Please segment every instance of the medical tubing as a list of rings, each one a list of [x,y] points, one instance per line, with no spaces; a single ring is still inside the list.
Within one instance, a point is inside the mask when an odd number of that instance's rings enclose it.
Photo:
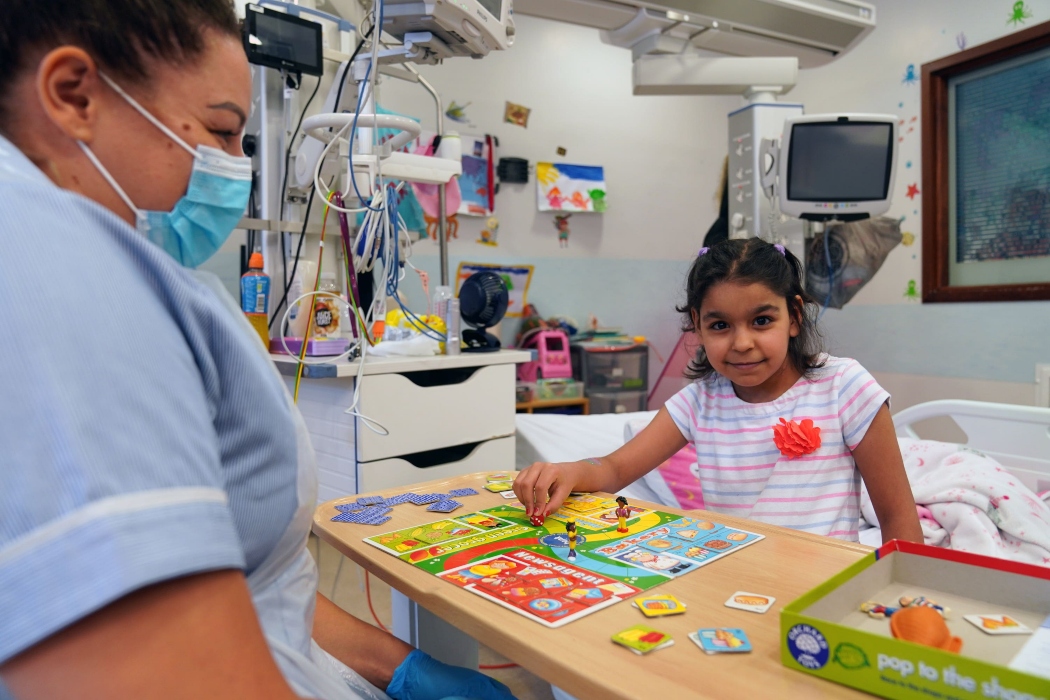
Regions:
[[[291,274],[286,276],[282,298],[275,308],[274,313],[268,324],[268,328],[271,329],[274,322],[278,317],[281,307],[287,300],[288,294],[295,276],[301,253],[314,197],[315,190],[311,188],[307,201],[303,224],[292,268]]]

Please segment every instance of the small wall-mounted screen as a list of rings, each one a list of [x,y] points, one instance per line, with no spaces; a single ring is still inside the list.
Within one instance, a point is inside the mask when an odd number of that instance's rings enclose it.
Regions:
[[[321,24],[277,12],[267,11],[247,11],[245,25],[245,47],[250,61],[256,64],[319,76],[323,73]]]
[[[827,202],[876,201],[887,199],[894,145],[892,124],[867,122],[818,122],[794,124],[791,133],[788,166],[787,199],[797,201]]]

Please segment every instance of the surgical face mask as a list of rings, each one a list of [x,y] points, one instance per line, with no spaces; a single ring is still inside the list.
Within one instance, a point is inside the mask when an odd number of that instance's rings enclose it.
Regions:
[[[151,241],[164,249],[183,266],[194,268],[206,261],[222,246],[234,229],[245,211],[251,190],[252,169],[251,158],[232,156],[218,149],[200,145],[195,150],[144,108],[109,77],[100,73],[101,77],[137,111],[193,156],[194,162],[186,192],[170,212],[142,210],[137,208],[125,192],[85,143],[78,141],[78,145],[136,216],[136,228]]]

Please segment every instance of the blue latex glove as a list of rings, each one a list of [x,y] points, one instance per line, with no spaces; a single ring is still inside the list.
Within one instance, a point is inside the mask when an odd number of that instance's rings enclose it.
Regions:
[[[417,649],[412,651],[396,669],[386,692],[394,700],[441,700],[454,697],[472,700],[516,700],[505,685],[479,672],[445,664]]]

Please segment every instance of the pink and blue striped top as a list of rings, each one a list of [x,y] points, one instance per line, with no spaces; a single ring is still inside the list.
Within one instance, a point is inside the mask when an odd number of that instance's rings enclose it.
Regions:
[[[856,360],[827,356],[825,366],[813,371],[811,379],[802,378],[773,402],[747,403],[736,396],[731,382],[719,374],[691,384],[667,401],[666,408],[684,436],[695,445],[706,509],[821,535],[857,541],[860,514],[860,476],[851,452],[861,441],[879,409],[889,400],[889,395]],[[782,455],[775,444],[773,427],[782,418],[799,422],[809,417],[821,431],[821,445],[814,452],[794,458]]]

